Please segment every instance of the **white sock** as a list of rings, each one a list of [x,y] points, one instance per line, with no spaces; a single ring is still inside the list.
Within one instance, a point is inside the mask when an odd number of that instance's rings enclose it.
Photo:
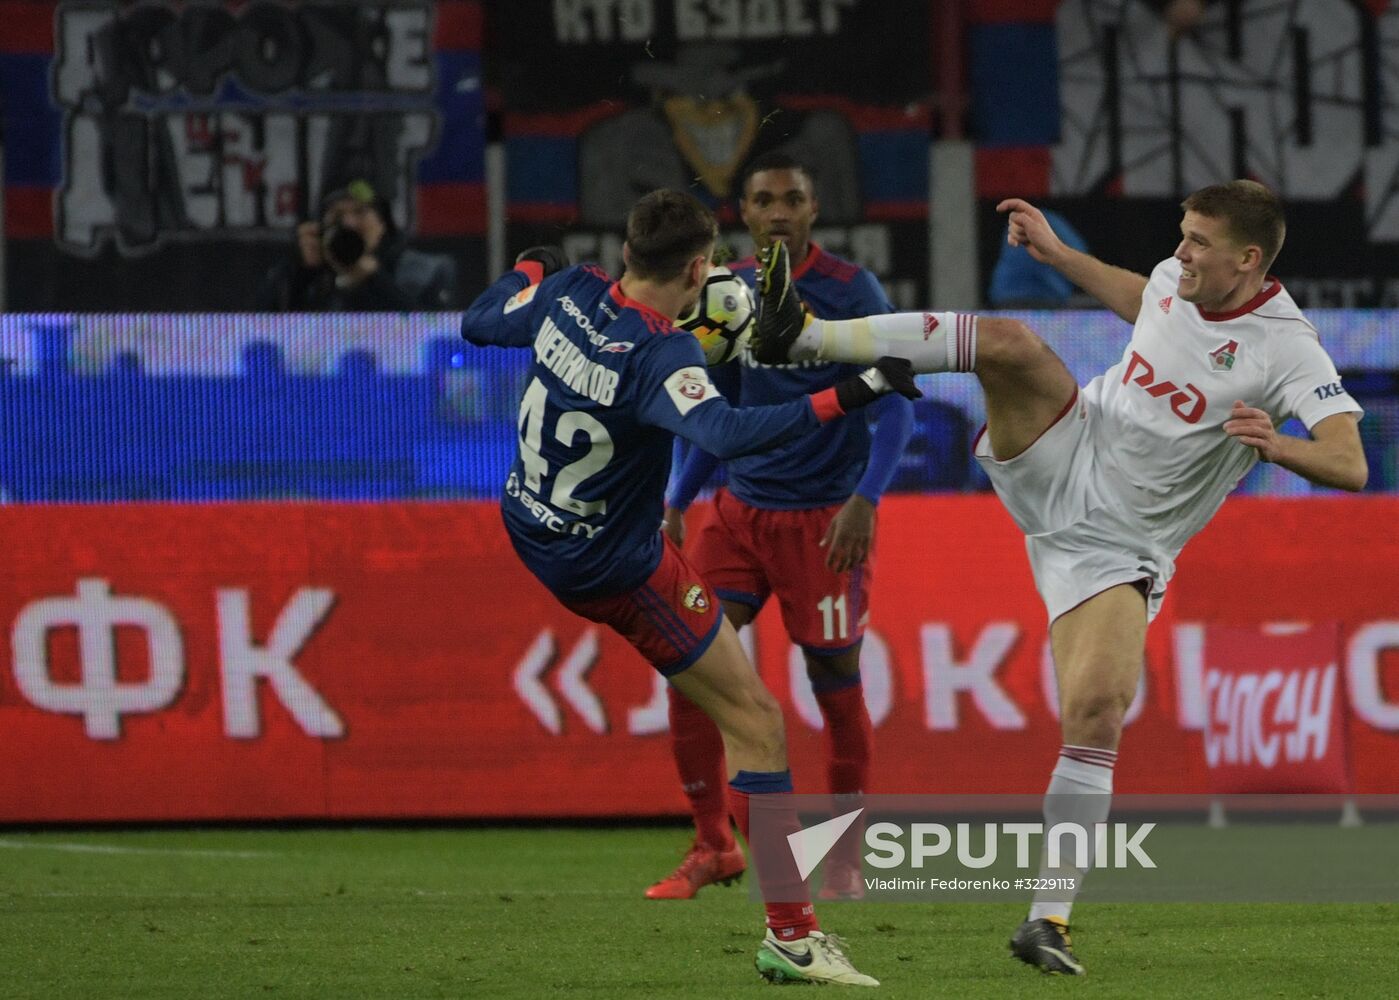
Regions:
[[[1106,822],[1111,805],[1113,769],[1117,752],[1098,748],[1063,745],[1047,790],[1044,807],[1045,834],[1057,823],[1069,822],[1079,824],[1089,832],[1088,867],[1093,865],[1095,824]],[[1051,871],[1046,860],[1042,860],[1040,877],[1047,879],[1075,878],[1075,889],[1038,890],[1034,897],[1029,916],[1032,921],[1053,916],[1068,922],[1075,897],[1087,872],[1069,863]],[[1072,838],[1065,837],[1061,842],[1068,857],[1072,858]]]
[[[963,313],[938,313],[893,313],[848,320],[811,320],[799,335],[789,354],[791,361],[819,359],[859,364],[872,364],[882,356],[908,358],[917,373],[975,370],[977,316]]]

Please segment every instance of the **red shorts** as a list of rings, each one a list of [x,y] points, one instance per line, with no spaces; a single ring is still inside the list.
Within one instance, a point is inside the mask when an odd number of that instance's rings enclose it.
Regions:
[[[868,616],[868,591],[872,581],[872,560],[839,574],[825,566],[827,550],[819,544],[841,505],[803,510],[768,510],[751,507],[721,488],[708,515],[690,539],[686,550],[693,562],[721,599],[759,610],[771,593],[777,596],[785,626],[792,641],[810,652],[832,654],[846,651],[861,641]]]
[[[691,666],[708,648],[718,633],[722,617],[720,603],[703,578],[667,538],[664,543],[661,560],[656,570],[641,586],[626,594],[580,601],[560,599],[569,610],[591,621],[607,625],[630,642],[662,675],[672,676]]]

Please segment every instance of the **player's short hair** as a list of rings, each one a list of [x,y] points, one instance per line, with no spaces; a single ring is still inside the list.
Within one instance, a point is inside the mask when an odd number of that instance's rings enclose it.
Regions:
[[[746,198],[749,182],[756,173],[773,170],[787,170],[799,172],[806,176],[814,193],[817,176],[815,169],[785,153],[774,150],[760,155],[750,162],[742,172],[738,191],[740,198]]]
[[[664,282],[678,278],[696,255],[709,251],[718,234],[717,222],[709,209],[694,196],[677,190],[661,189],[647,194],[637,201],[627,217],[626,242],[628,249],[628,270],[641,279]]]
[[[1266,271],[1273,263],[1284,241],[1286,228],[1281,201],[1273,191],[1257,181],[1240,179],[1199,189],[1187,197],[1181,204],[1182,211],[1193,211],[1201,215],[1224,220],[1232,237],[1246,246],[1255,245],[1261,249],[1262,270]]]

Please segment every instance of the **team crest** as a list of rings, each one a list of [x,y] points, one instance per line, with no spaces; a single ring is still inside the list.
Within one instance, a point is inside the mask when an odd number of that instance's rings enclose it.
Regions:
[[[701,585],[692,585],[687,590],[683,598],[683,603],[686,608],[698,614],[704,614],[709,608],[709,602]]]
[[[1231,340],[1224,345],[1209,353],[1212,371],[1231,371],[1236,361],[1239,346],[1237,341]]]
[[[747,94],[737,93],[725,98],[677,96],[662,101],[662,110],[671,125],[675,145],[695,171],[710,193],[721,198],[729,196],[731,182],[757,136],[759,123],[757,102]]]

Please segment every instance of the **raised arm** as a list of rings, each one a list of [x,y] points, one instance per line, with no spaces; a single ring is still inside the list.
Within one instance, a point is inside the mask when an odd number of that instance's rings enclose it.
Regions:
[[[532,305],[537,287],[543,280],[568,266],[561,250],[551,247],[534,247],[521,253],[513,269],[500,277],[469,306],[462,316],[460,331],[465,341],[482,346],[527,347],[532,343],[535,333]]]
[[[1141,297],[1148,281],[1147,277],[1106,263],[1091,255],[1072,248],[1059,239],[1041,211],[1023,199],[1009,198],[997,204],[997,211],[1008,213],[1008,243],[1013,246],[1024,246],[1033,258],[1052,267],[1129,323],[1135,323],[1141,304]]]

